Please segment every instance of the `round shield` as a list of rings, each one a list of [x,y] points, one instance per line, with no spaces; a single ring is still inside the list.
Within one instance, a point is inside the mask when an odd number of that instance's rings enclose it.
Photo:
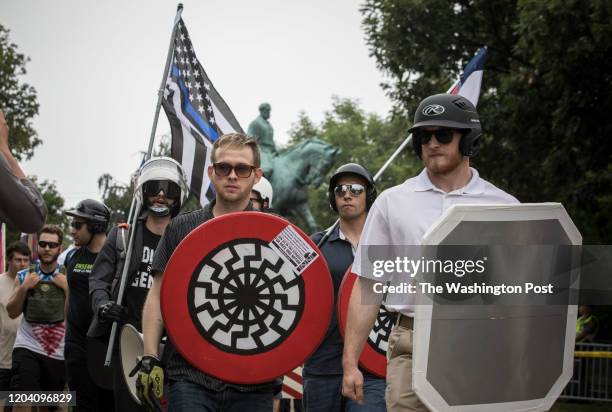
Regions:
[[[297,227],[277,216],[256,212],[240,212],[222,216],[202,224],[181,241],[169,261],[164,274],[161,293],[161,308],[167,332],[179,352],[190,364],[206,373],[228,382],[250,384],[268,381],[291,371],[311,355],[323,339],[329,325],[333,303],[333,288],[328,268],[315,244]]]
[[[369,334],[366,344],[360,356],[359,361],[360,366],[369,372],[380,377],[386,377],[386,370],[387,362],[386,355],[389,338],[393,324],[393,317],[391,312],[387,311],[384,305],[381,305],[377,318],[373,327]],[[349,266],[344,276],[340,288],[337,305],[338,321],[341,335],[344,337],[346,324],[348,317],[348,310],[351,293],[357,279],[357,275],[352,272]]]

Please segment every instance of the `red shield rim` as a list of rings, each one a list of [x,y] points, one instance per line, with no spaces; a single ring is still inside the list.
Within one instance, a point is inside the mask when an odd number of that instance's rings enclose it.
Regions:
[[[341,283],[338,297],[337,308],[338,323],[341,335],[344,340],[345,330],[348,314],[348,310],[351,293],[357,279],[357,275],[351,271],[351,265],[346,272]],[[359,358],[359,365],[369,372],[379,377],[386,378],[386,373],[387,361],[386,356],[382,354],[373,347],[368,339]]]
[[[254,212],[239,212],[215,218],[199,226],[186,236],[176,248],[166,267],[161,292],[161,308],[166,330],[177,350],[190,364],[206,373],[226,381],[241,384],[253,384],[269,381],[285,374],[303,363],[316,349],[323,339],[330,323],[333,306],[333,288],[328,267],[316,245],[298,228],[282,218],[269,214]],[[300,321],[283,341],[266,352],[248,355],[231,353],[220,349],[204,338],[192,321],[187,298],[189,285],[194,271],[205,257],[220,245],[238,239],[258,239],[270,243],[286,226],[291,226],[319,254],[301,275],[304,283],[304,303]]]

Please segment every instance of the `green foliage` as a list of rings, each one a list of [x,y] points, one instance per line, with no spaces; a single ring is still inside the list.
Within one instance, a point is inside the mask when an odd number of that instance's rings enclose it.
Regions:
[[[111,226],[121,222],[126,222],[128,218],[134,189],[132,184],[128,185],[121,183],[116,180],[109,174],[103,174],[98,180],[98,188],[102,194],[102,201],[111,211]]]
[[[288,133],[289,135],[289,141],[287,146],[292,146],[298,143],[302,140],[316,136],[320,133],[317,127],[306,114],[304,111],[300,111],[298,115],[298,119],[296,122],[292,123],[291,128]]]
[[[410,119],[418,102],[428,95],[445,91],[479,46],[488,45],[488,53],[479,108],[484,134],[482,152],[472,161],[484,177],[526,202],[554,201],[563,203],[582,233],[586,243],[608,243],[612,237],[612,161],[612,146],[605,143],[612,130],[608,112],[612,104],[612,61],[609,57],[612,46],[612,3],[604,0],[583,1],[571,0],[546,2],[535,0],[502,0],[494,2],[483,0],[447,2],[442,0],[367,0],[362,8],[363,24],[371,54],[389,80],[384,87],[396,104],[396,111]]]
[[[334,166],[320,187],[316,189],[310,189],[309,198],[309,206],[320,227],[326,227],[330,225],[336,220],[337,216],[330,208],[327,198],[327,192],[329,179],[337,167],[345,163],[354,162],[363,165],[374,175],[402,142],[407,136],[408,123],[400,116],[393,116],[389,119],[384,119],[375,114],[363,112],[357,101],[338,97],[334,97],[332,101],[332,108],[325,113],[324,119],[320,125],[315,125],[304,113],[300,113],[298,123],[302,128],[295,127],[291,129],[296,132],[291,138],[297,142],[302,138],[315,136],[341,149]],[[420,162],[413,155],[411,146],[407,147],[395,160],[385,172],[377,183],[377,189],[379,193],[386,188],[398,184],[417,173],[420,167]],[[309,134],[301,135],[302,131]]]
[[[102,195],[102,200],[111,210],[112,215],[111,220],[111,225],[121,222],[127,221],[134,191],[134,185],[132,181],[129,185],[118,181],[110,174],[104,174],[98,178],[98,187]],[[153,156],[170,156],[170,135],[162,135],[157,146],[153,149]],[[191,194],[180,211],[185,212],[195,210],[200,208],[199,200]]]
[[[25,65],[29,58],[17,52],[17,46],[9,41],[9,31],[0,24],[0,108],[4,113],[10,129],[9,144],[14,155],[18,160],[31,158],[35,147],[42,143],[32,126],[31,121],[34,116],[38,114],[39,105],[34,87],[20,81],[21,76],[26,74]]]

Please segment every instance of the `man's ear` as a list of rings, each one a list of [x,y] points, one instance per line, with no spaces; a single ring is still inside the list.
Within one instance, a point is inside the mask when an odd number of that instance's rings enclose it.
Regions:
[[[209,179],[212,179],[213,171],[213,166],[211,165],[209,165],[207,169],[207,172]]]
[[[256,168],[255,171],[255,179],[254,184],[258,183],[263,175],[263,172],[261,168]]]

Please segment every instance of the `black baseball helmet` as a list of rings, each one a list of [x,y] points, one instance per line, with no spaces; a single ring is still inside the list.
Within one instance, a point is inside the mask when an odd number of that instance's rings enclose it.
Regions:
[[[351,174],[359,176],[366,180],[367,184],[366,199],[366,209],[369,210],[377,195],[376,190],[372,176],[366,168],[356,163],[349,163],[341,166],[336,170],[330,179],[328,190],[328,197],[331,208],[337,212],[337,209],[334,190],[337,182],[342,175]]]
[[[460,142],[460,150],[462,155],[470,157],[474,156],[478,153],[479,147],[479,141],[482,131],[478,114],[475,107],[469,100],[462,96],[443,93],[430,96],[426,98],[419,104],[414,117],[414,125],[408,130],[411,132],[423,127],[434,126],[455,129],[463,131],[464,133]],[[415,151],[420,158],[421,156],[421,141],[413,136],[412,143]]]
[[[74,209],[65,212],[66,215],[73,217],[79,217],[85,219],[87,222],[87,227],[90,233],[94,234],[105,233],[109,223],[111,214],[109,208],[102,203],[92,199],[86,199],[79,202]]]

